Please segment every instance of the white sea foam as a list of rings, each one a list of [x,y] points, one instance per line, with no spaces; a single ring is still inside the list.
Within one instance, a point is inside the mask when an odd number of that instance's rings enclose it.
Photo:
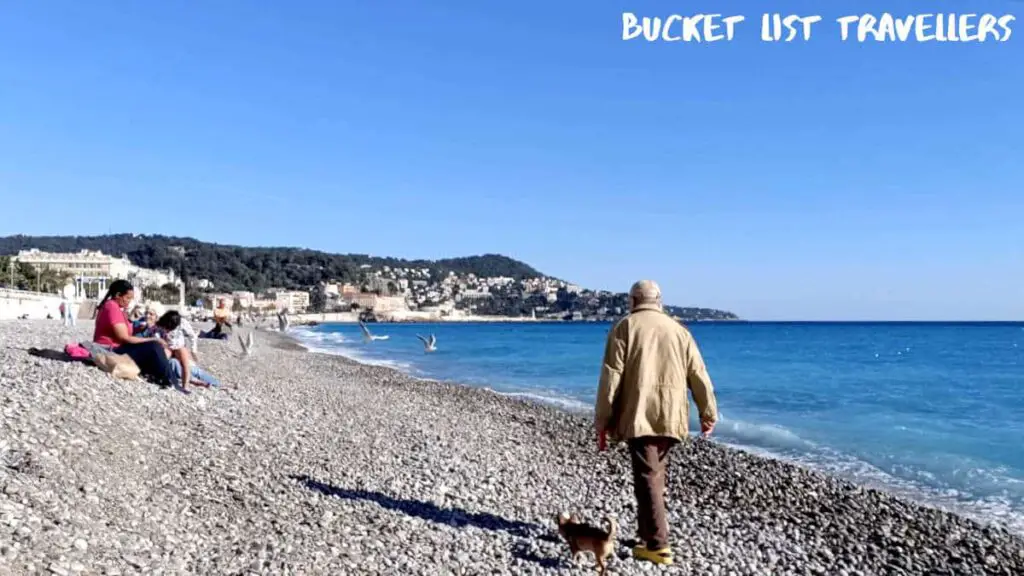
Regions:
[[[378,358],[369,357],[360,353],[358,349],[350,345],[343,335],[336,333],[327,333],[317,332],[306,329],[296,329],[293,334],[302,346],[311,352],[340,356],[364,364],[392,368],[403,372],[410,376],[416,377],[413,366],[408,363]]]
[[[801,438],[796,434],[784,427],[771,424],[757,424],[728,418],[725,414],[720,414],[720,421],[716,426],[716,434],[727,437],[731,440],[740,444],[749,445],[770,449],[780,449],[804,451],[815,449],[814,443]]]
[[[872,464],[847,454],[800,439],[795,435],[791,435],[796,441],[810,448],[806,451],[780,450],[766,447],[764,442],[743,442],[743,436],[735,437],[727,433],[718,436],[719,441],[731,447],[766,457],[780,459],[851,481],[859,485],[882,490],[926,505],[964,515],[983,523],[997,523],[1016,533],[1024,536],[1024,512],[1021,508],[1023,502],[1006,494],[979,497],[965,491],[954,488],[936,488],[937,478],[933,473],[916,469],[917,481],[891,474]],[[976,468],[965,472],[973,478],[969,483],[973,489],[991,489],[986,484],[997,476],[1000,483],[1016,483],[1021,481],[1001,474],[996,470]],[[780,437],[775,430],[765,432],[767,440],[772,443],[780,438],[790,441],[791,432],[785,430]],[[735,428],[763,431],[776,427],[739,423]]]
[[[521,398],[545,404],[548,404],[574,412],[584,412],[592,410],[592,406],[575,399],[565,397],[553,394],[546,394],[530,392],[504,392],[491,389],[495,393],[508,397]]]

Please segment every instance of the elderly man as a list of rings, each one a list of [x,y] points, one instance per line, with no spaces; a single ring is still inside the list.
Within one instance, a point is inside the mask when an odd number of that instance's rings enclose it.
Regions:
[[[712,432],[718,416],[713,386],[696,343],[687,329],[663,311],[660,288],[651,280],[634,283],[629,295],[631,313],[614,326],[608,336],[596,404],[595,424],[599,435],[599,449],[603,450],[607,436],[627,442],[632,462],[640,544],[632,550],[635,558],[661,564],[673,564],[665,504],[666,470],[670,448],[687,436],[689,409],[687,389],[691,391],[699,411],[702,433],[706,436]]]

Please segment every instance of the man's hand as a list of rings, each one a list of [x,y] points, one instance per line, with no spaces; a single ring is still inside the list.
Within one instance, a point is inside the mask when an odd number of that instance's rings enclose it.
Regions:
[[[605,451],[607,448],[607,430],[598,430],[598,451],[601,452]]]
[[[701,420],[701,433],[703,438],[707,438],[711,436],[716,424],[716,420]]]

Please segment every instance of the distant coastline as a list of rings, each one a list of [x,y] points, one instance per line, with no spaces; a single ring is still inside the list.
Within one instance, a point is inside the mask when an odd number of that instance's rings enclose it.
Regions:
[[[382,320],[385,315],[398,320],[505,321],[511,322],[539,320],[572,321],[597,321],[617,319],[629,311],[627,293],[585,287],[541,272],[526,263],[498,253],[432,260],[411,260],[355,254],[335,254],[293,247],[246,247],[214,244],[194,239],[156,235],[115,234],[99,236],[0,236],[0,268],[15,271],[0,281],[25,290],[39,287],[41,276],[34,265],[59,275],[41,282],[59,290],[62,281],[89,276],[82,288],[88,298],[99,299],[99,290],[114,278],[129,279],[146,300],[153,299],[168,305],[188,302],[209,310],[222,302],[236,313],[273,314],[286,309],[290,314],[355,312]],[[695,306],[665,305],[666,312],[685,321],[734,320],[739,316],[731,311]]]
[[[538,318],[491,315],[465,315],[428,318],[386,319],[377,320],[372,323],[385,324],[470,324],[474,323],[547,324],[612,324],[621,318],[600,318],[566,319]],[[308,325],[333,324],[356,324],[360,322],[357,315],[350,313],[308,313],[292,315],[292,323],[297,326]],[[719,323],[743,323],[748,321],[741,319],[690,319],[676,318],[679,322],[708,324]]]
[[[753,320],[741,319],[677,319],[686,324],[734,324],[811,326],[828,325],[947,325],[967,326],[976,325],[991,326],[996,325],[1024,327],[1024,320]],[[555,324],[613,324],[618,318],[572,320],[562,320],[543,318],[492,316],[467,316],[458,318],[446,317],[430,319],[390,320],[377,321],[381,324],[459,324],[482,323],[509,323],[513,324],[532,323]],[[319,320],[320,314],[295,315],[295,325],[338,324],[358,324],[358,318],[334,320]]]

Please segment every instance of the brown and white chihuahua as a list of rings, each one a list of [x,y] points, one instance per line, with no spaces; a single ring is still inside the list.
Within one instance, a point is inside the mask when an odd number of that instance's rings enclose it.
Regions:
[[[580,552],[590,552],[594,554],[599,574],[605,574],[607,559],[613,555],[615,546],[617,531],[617,521],[613,518],[605,518],[609,529],[605,530],[580,522],[577,516],[562,512],[557,519],[559,532],[569,545],[574,564]]]

